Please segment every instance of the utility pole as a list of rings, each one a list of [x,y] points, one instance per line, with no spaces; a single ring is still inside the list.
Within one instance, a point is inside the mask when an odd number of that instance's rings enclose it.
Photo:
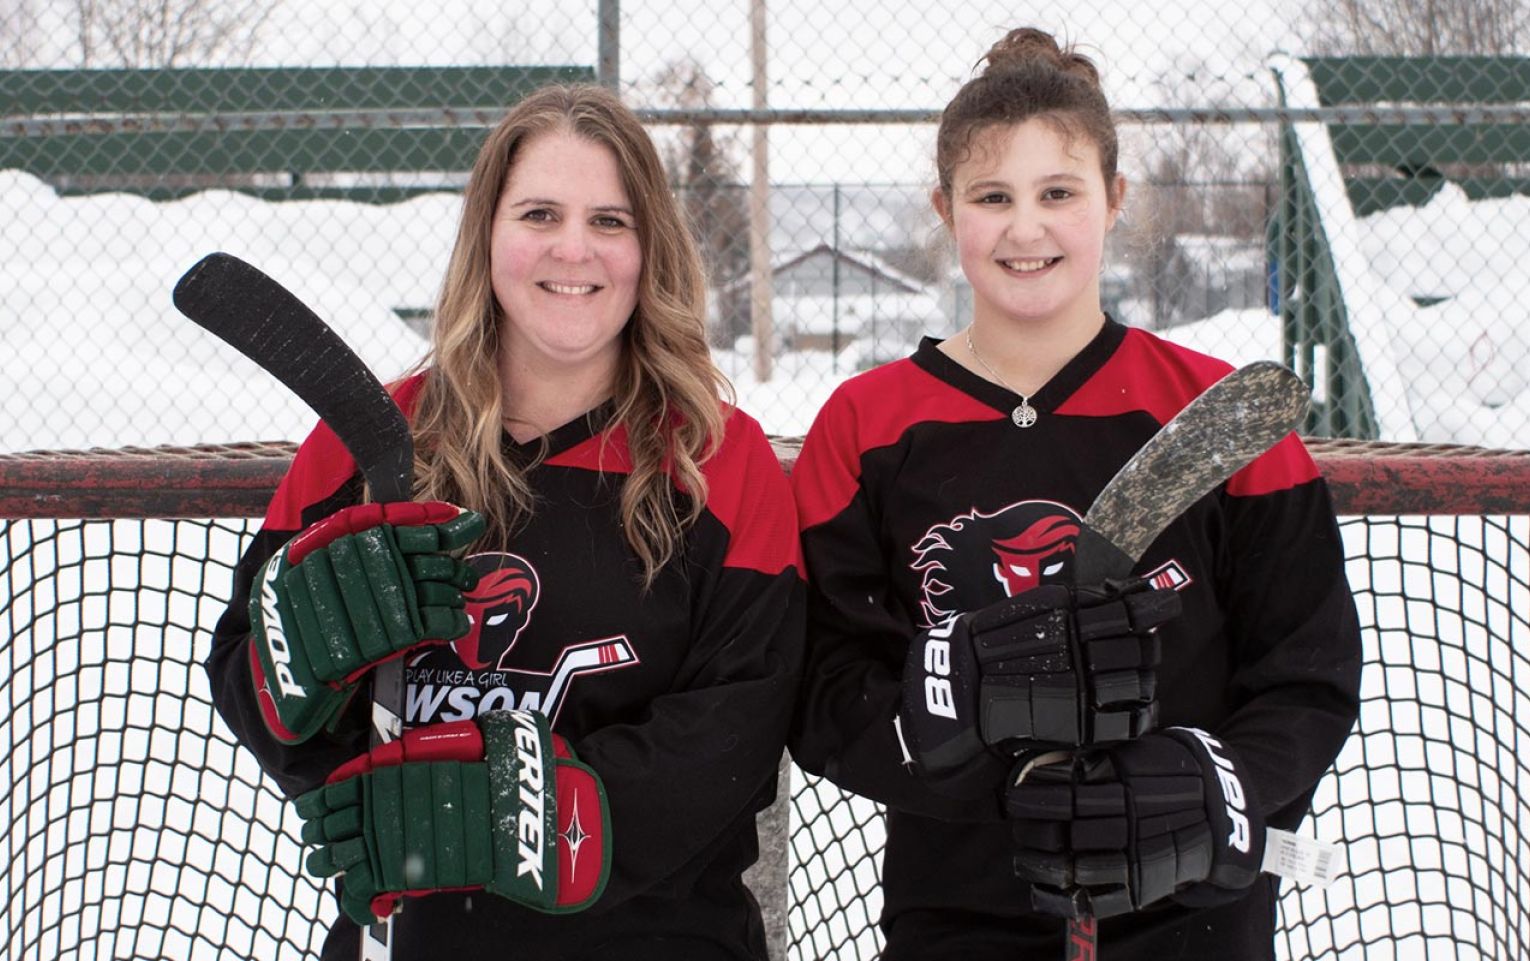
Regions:
[[[598,0],[597,13],[598,46],[597,55],[597,81],[618,94],[620,90],[620,0]]]
[[[755,347],[755,374],[757,382],[766,383],[772,378],[774,339],[773,335],[771,257],[769,238],[769,208],[768,125],[757,121],[753,128],[751,181],[749,206],[750,228],[751,324]],[[768,102],[765,0],[750,0],[750,11],[753,106],[756,111],[766,110]]]
[[[789,755],[784,752],[779,761],[776,800],[756,817],[760,844],[759,859],[750,871],[756,882],[751,886],[761,905],[770,961],[786,961],[789,936],[788,922],[791,765]],[[749,203],[750,229],[751,319],[755,350],[755,377],[760,384],[770,381],[772,375],[773,355],[772,282],[769,237],[769,210],[768,125],[758,122],[753,126],[752,167]],[[760,112],[767,107],[766,36],[765,0],[750,0],[750,10],[753,107]]]

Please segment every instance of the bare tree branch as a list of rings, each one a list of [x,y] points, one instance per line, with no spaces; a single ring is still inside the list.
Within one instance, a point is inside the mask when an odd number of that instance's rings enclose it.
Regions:
[[[112,66],[129,67],[171,67],[192,65],[237,64],[247,62],[257,43],[259,33],[281,1],[241,0],[75,0],[75,21],[80,64],[86,67]]]
[[[1522,53],[1530,37],[1530,0],[1309,0],[1306,11],[1315,25],[1311,47],[1315,53],[1326,55],[1350,54],[1424,56]]]
[[[714,124],[701,122],[681,127],[672,134],[659,138],[666,170],[679,195],[690,228],[705,261],[709,283],[718,288],[743,275],[748,270],[748,211],[737,158],[740,146],[736,137],[721,133]],[[658,106],[682,109],[704,109],[714,105],[715,85],[703,64],[688,56],[666,63],[650,83]],[[745,306],[718,297],[719,322],[711,333],[719,344],[730,343],[748,321]]]
[[[17,68],[32,64],[35,53],[34,44],[37,33],[37,18],[31,0],[0,0],[0,67]]]

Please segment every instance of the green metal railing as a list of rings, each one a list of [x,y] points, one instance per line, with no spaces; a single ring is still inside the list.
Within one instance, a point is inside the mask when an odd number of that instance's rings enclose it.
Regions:
[[[0,169],[21,169],[52,183],[63,192],[124,191],[166,200],[212,186],[229,187],[272,199],[330,198],[392,203],[419,191],[408,186],[312,182],[316,175],[462,174],[469,170],[485,133],[513,103],[540,85],[553,82],[594,82],[595,69],[582,66],[507,66],[499,67],[381,67],[0,71],[0,104],[6,105],[0,124]]]
[[[1360,116],[1327,123],[1327,146],[1339,168],[1352,217],[1361,217],[1401,205],[1423,205],[1448,181],[1459,186],[1470,200],[1530,193],[1530,179],[1521,173],[1530,159],[1530,127],[1518,120],[1475,117],[1483,108],[1512,107],[1530,102],[1530,57],[1342,57],[1305,59],[1307,81],[1275,73],[1281,107],[1385,107],[1385,119]],[[1283,324],[1285,360],[1312,384],[1316,399],[1305,431],[1311,435],[1370,439],[1379,436],[1375,402],[1351,332],[1347,298],[1359,293],[1345,289],[1327,223],[1335,218],[1331,210],[1326,218],[1294,122],[1283,122],[1280,141],[1280,199],[1267,234],[1273,275],[1271,293]],[[1310,82],[1313,91],[1295,91],[1291,84]],[[1420,108],[1412,117],[1406,107]]]

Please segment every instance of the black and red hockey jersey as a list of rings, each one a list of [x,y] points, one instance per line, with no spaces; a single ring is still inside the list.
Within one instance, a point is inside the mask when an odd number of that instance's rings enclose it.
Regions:
[[[797,764],[888,807],[888,838],[883,867],[886,958],[1061,957],[1062,922],[1030,914],[1027,887],[1012,876],[1009,832],[999,813],[996,788],[963,799],[934,792],[905,766],[893,726],[907,646],[916,631],[1069,573],[1076,524],[1117,469],[1168,419],[1231,367],[1109,320],[1091,343],[1029,400],[1041,414],[1033,427],[1018,429],[1008,417],[1020,397],[966,370],[927,339],[912,357],[862,374],[841,386],[818,415],[793,471],[809,585],[809,647],[791,749]],[[1162,628],[1163,662],[1157,676],[1162,725],[1197,725],[1233,743],[1245,763],[1257,801],[1272,826],[1295,828],[1357,715],[1361,640],[1327,488],[1299,439],[1292,435],[1191,508],[1151,545],[1135,571],[1182,592],[1184,615]],[[1275,888],[1267,876],[1249,897],[1229,907],[1196,913],[1172,905],[1101,922],[1101,953],[1109,957],[1261,957],[1270,954]]]
[[[702,468],[709,484],[705,510],[646,594],[641,587],[641,566],[624,541],[619,514],[620,480],[630,468],[623,429],[600,430],[612,413],[608,405],[551,433],[546,458],[527,475],[537,497],[535,513],[505,546],[471,556],[482,577],[469,600],[474,629],[452,645],[428,648],[406,660],[407,724],[416,725],[464,718],[499,707],[543,711],[605,783],[611,814],[612,869],[608,886],[597,904],[579,915],[547,916],[483,892],[408,899],[395,925],[396,958],[766,958],[759,913],[738,875],[758,856],[754,815],[772,800],[800,665],[804,605],[795,514],[788,482],[763,432],[749,416],[730,409],[723,446]],[[359,499],[361,485],[353,462],[328,427],[320,425],[301,446],[237,572],[233,601],[217,625],[208,665],[217,710],[289,797],[319,784],[334,767],[367,748],[363,706],[355,703],[335,732],[289,748],[267,734],[250,684],[247,605],[253,573],[298,530]],[[356,927],[342,915],[328,938],[324,957],[355,958]],[[507,450],[530,464],[540,442],[517,446],[506,434]],[[407,411],[421,381],[406,382],[397,397]]]

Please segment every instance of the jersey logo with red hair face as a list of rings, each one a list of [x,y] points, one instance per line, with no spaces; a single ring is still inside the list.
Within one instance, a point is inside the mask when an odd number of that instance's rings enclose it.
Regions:
[[[912,547],[914,558],[909,567],[921,575],[921,628],[932,628],[957,614],[977,609],[1048,583],[1070,583],[1079,532],[1083,522],[1081,516],[1069,506],[1049,500],[1018,501],[989,514],[975,509],[930,527]],[[1192,580],[1179,563],[1171,560],[1145,576],[1157,587],[1184,588]]]
[[[469,632],[451,644],[465,665],[475,670],[492,667],[503,670],[506,666],[505,659],[529,621],[540,595],[540,583],[534,567],[517,554],[492,552],[473,555],[467,562],[481,575],[477,586],[466,595],[466,609],[470,622]]]
[[[1082,518],[1065,504],[1044,500],[1029,500],[1011,504],[989,514],[975,509],[932,527],[913,545],[914,558],[910,567],[921,575],[923,628],[933,627],[960,613],[979,608],[1046,583],[1067,582]]]
[[[541,580],[534,566],[524,558],[507,552],[486,552],[467,557],[467,562],[480,576],[477,586],[465,596],[470,630],[447,647],[424,646],[406,662],[406,724],[415,725],[467,719],[488,710],[513,709],[542,712],[554,726],[576,678],[636,666],[640,659],[626,635],[588,636],[549,648],[546,638],[537,633],[525,635],[536,643],[519,645],[541,597]]]

